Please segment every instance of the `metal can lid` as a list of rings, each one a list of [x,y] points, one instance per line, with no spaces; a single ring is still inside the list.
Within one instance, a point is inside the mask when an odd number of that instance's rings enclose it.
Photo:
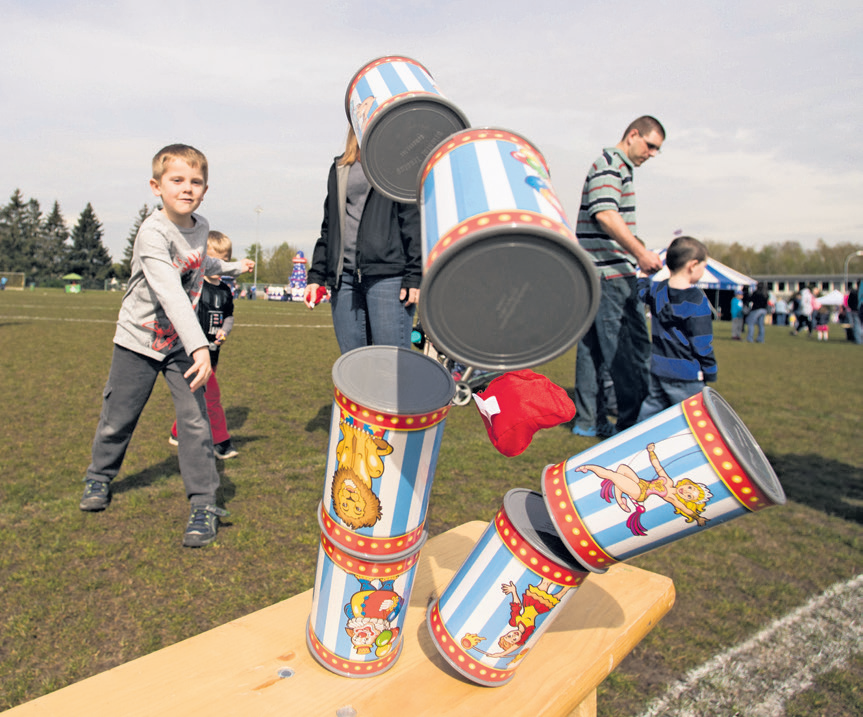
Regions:
[[[355,349],[341,356],[334,364],[332,374],[334,385],[344,395],[370,409],[398,415],[426,414],[448,406],[455,393],[455,384],[449,372],[438,362],[414,350],[391,346],[368,346]]]

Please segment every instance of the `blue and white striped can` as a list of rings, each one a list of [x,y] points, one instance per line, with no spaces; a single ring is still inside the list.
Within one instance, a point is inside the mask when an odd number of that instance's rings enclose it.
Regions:
[[[320,538],[312,605],[307,627],[307,645],[314,658],[330,671],[349,677],[368,677],[378,675],[389,669],[397,659],[403,646],[403,628],[421,548],[425,540],[425,533],[411,550],[383,561],[369,561],[341,549],[322,532]]]
[[[498,370],[529,368],[549,360],[572,348],[591,323],[599,304],[599,283],[590,257],[579,246],[571,224],[551,184],[548,167],[542,154],[523,137],[502,129],[484,128],[466,130],[450,136],[430,154],[421,172],[418,189],[421,218],[424,271],[419,307],[423,326],[438,351],[469,366]]]
[[[355,74],[348,86],[345,99],[346,112],[360,145],[363,168],[370,182],[382,194],[399,202],[414,202],[416,197],[416,182],[421,165],[431,150],[449,135],[470,125],[462,111],[445,97],[426,68],[415,60],[400,56],[386,56],[369,62]]]
[[[334,396],[324,494],[320,509],[323,528],[328,537],[343,549],[375,560],[399,554],[416,546],[423,534],[430,494],[446,420],[456,388],[451,376],[440,363],[416,351],[388,346],[372,346],[356,349],[340,357],[333,366]]]
[[[603,572],[615,562],[623,561],[724,522],[785,501],[785,495],[773,469],[745,425],[717,392],[708,387],[701,392],[561,463],[546,467],[541,478],[543,495],[556,530],[572,555],[590,571]]]
[[[439,598],[428,607],[427,626],[437,649],[453,668],[474,682],[488,686],[499,686],[511,681],[517,668],[588,574],[571,556],[556,535],[540,494],[526,489],[513,489],[506,494],[501,508]]]

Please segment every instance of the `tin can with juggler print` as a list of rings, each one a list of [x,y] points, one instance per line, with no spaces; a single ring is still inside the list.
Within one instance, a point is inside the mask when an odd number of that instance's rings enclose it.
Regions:
[[[541,480],[543,495],[556,530],[572,555],[589,571],[604,572],[610,565],[739,517],[786,501],[783,489],[762,450],[734,410],[716,391],[709,388],[563,462],[546,467]]]
[[[516,670],[588,574],[568,552],[557,535],[547,513],[541,494],[525,489],[513,489],[506,494],[501,508],[441,595],[428,608],[427,625],[435,646],[449,665],[468,679],[485,686],[501,686],[515,677]]]
[[[570,350],[592,322],[599,304],[599,283],[590,257],[579,247],[574,231],[551,184],[547,163],[537,148],[526,139],[510,131],[491,128],[473,128],[452,134],[430,154],[420,174],[417,192],[420,207],[424,272],[418,307],[425,331],[438,351],[469,366],[494,370],[512,370],[536,366]]]
[[[382,194],[396,201],[411,203],[416,200],[416,181],[421,166],[429,152],[450,134],[470,125],[460,109],[443,95],[427,69],[417,61],[404,56],[385,56],[369,62],[356,73],[348,85],[345,100],[346,112],[359,142],[363,169],[371,184]]]
[[[323,499],[320,508],[320,521],[331,540],[343,549],[370,559],[382,559],[414,548],[423,534],[431,489],[446,420],[455,391],[453,378],[440,363],[416,351],[390,346],[367,346],[343,354],[333,365],[334,396]]]

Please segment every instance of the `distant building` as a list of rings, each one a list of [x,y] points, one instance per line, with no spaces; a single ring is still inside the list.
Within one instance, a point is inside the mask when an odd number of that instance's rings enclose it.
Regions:
[[[773,292],[777,298],[787,298],[811,283],[820,288],[822,294],[835,289],[844,293],[848,290],[844,285],[845,276],[841,274],[801,274],[779,275],[758,275],[752,274],[753,278],[759,282],[764,282],[768,290]],[[856,285],[859,280],[863,279],[863,273],[857,272],[853,273],[849,272],[848,281]]]

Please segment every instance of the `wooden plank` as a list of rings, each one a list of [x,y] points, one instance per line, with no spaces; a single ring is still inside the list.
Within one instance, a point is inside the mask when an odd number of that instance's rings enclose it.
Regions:
[[[671,579],[620,563],[602,575],[590,575],[526,658],[509,684],[495,688],[481,687],[459,676],[439,655],[424,625],[427,603],[445,587],[487,525],[472,521],[428,541],[423,551],[404,626],[404,646],[398,660],[390,670],[376,678],[345,678],[329,672],[313,659],[306,646],[305,631],[313,594],[309,591],[9,710],[8,717],[27,717],[33,715],[97,717],[182,714],[186,716],[220,714],[237,715],[335,715],[339,708],[351,706],[359,717],[396,712],[409,715],[487,714],[494,708],[511,715],[565,715],[579,708],[584,716],[595,714],[595,688],[673,605],[674,589]]]

